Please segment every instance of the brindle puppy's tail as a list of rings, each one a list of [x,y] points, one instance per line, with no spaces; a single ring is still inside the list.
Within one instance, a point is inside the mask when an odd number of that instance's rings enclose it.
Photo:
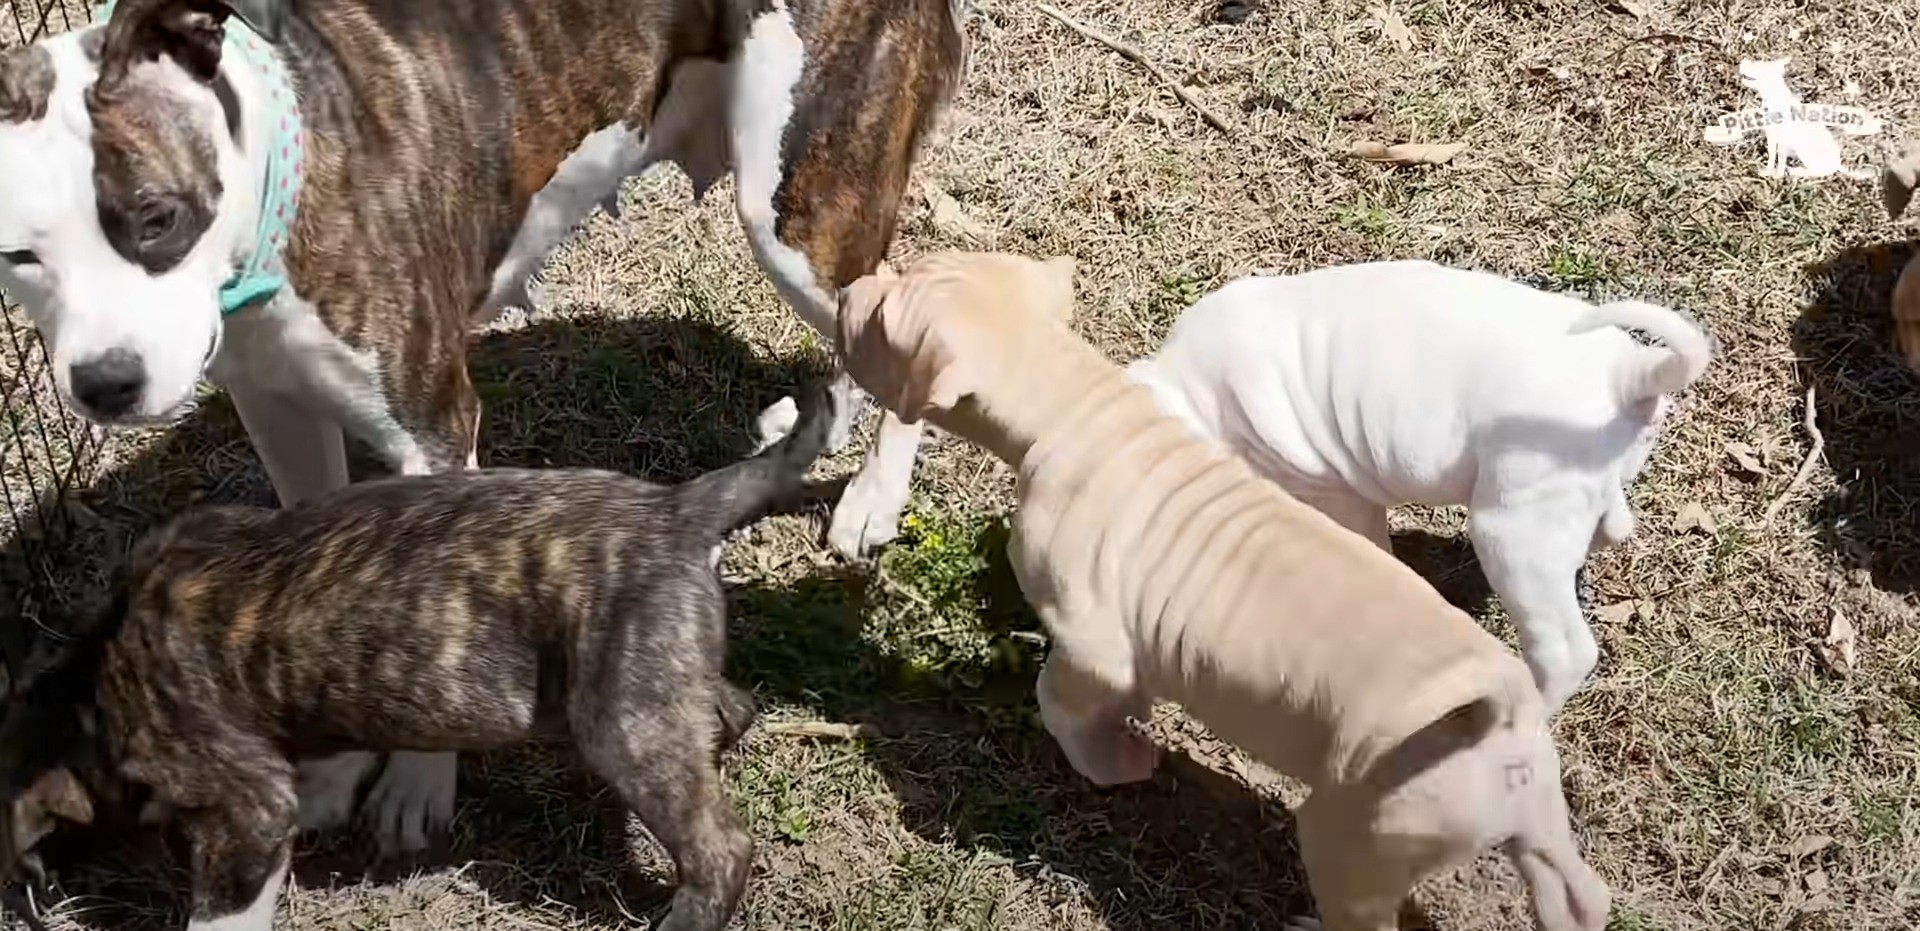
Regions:
[[[751,457],[692,479],[679,487],[685,512],[696,517],[714,537],[720,538],[769,515],[797,510],[804,502],[811,487],[805,476],[816,459],[825,451],[835,416],[835,400],[825,381],[811,386],[802,400],[796,424],[784,437]]]

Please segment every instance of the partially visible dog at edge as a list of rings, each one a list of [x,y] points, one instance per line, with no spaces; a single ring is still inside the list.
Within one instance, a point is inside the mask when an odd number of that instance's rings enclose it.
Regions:
[[[1910,369],[1920,370],[1920,252],[1916,252],[1900,272],[1893,291],[1890,310],[1894,325],[1894,344]],[[1920,186],[1920,148],[1914,148],[1891,160],[1884,166],[1882,174],[1883,203],[1890,219],[1898,219],[1911,202],[1915,188]]]
[[[0,740],[6,796],[0,809],[0,881],[35,871],[34,846],[62,819],[87,822],[108,812],[163,824],[181,844],[191,876],[190,929],[268,930],[302,810],[295,792],[295,765],[304,758],[347,750],[481,751],[544,733],[564,733],[673,857],[680,885],[660,929],[718,931],[734,914],[747,882],[752,841],[724,795],[717,759],[755,718],[753,698],[722,678],[727,619],[717,565],[724,536],[770,513],[792,509],[815,491],[804,475],[827,443],[835,409],[824,385],[812,392],[792,433],[753,457],[671,487],[593,470],[492,470],[368,481],[293,508],[207,507],[184,514],[142,540],[133,554],[129,579],[102,624],[9,705]]]
[[[1076,771],[1102,786],[1146,780],[1157,764],[1157,749],[1129,722],[1148,720],[1155,699],[1175,700],[1217,734],[1312,787],[1298,814],[1299,844],[1321,916],[1297,924],[1341,931],[1388,931],[1415,882],[1499,844],[1532,890],[1537,920],[1547,931],[1600,931],[1607,922],[1610,893],[1576,850],[1541,698],[1522,662],[1404,565],[1252,472],[1244,462],[1198,436],[1066,325],[1072,309],[1072,259],[1037,261],[1011,255],[947,253],[924,257],[900,275],[881,273],[855,281],[841,300],[839,335],[845,365],[866,390],[905,419],[926,419],[991,451],[1017,470],[1019,501],[1008,549],[1014,572],[1053,642],[1037,684],[1041,718]]]
[[[1598,662],[1599,648],[1581,605],[1577,577],[1590,553],[1630,538],[1636,525],[1626,494],[1648,460],[1678,395],[1704,374],[1714,355],[1711,336],[1674,309],[1633,299],[1597,303],[1538,289],[1492,274],[1416,260],[1337,265],[1296,274],[1242,277],[1206,295],[1181,314],[1156,352],[1127,366],[1129,376],[1152,389],[1163,405],[1203,436],[1223,444],[1294,496],[1390,552],[1387,509],[1404,504],[1469,507],[1469,534],[1480,565],[1520,635],[1521,648],[1552,714],[1584,685]],[[1628,329],[1645,331],[1661,345],[1642,345]]]

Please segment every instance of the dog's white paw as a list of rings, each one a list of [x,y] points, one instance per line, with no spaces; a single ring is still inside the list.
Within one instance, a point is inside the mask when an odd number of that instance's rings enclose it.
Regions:
[[[827,538],[830,548],[844,559],[855,561],[863,559],[874,550],[896,538],[901,515],[906,503],[906,495],[893,493],[873,477],[870,469],[861,472],[848,484],[833,512]]]
[[[758,444],[754,450],[756,454],[782,439],[793,430],[798,421],[798,413],[797,403],[793,397],[787,395],[764,410],[757,419],[756,425]]]
[[[835,417],[829,431],[827,450],[829,454],[839,453],[851,440],[853,433],[865,411],[865,405],[870,396],[847,376],[835,380],[831,386],[835,404]]]
[[[355,751],[299,763],[296,775],[296,790],[298,801],[297,825],[300,831],[326,831],[345,826],[351,820],[357,787],[363,776],[378,761],[374,754]]]
[[[382,854],[408,854],[426,851],[431,839],[443,831],[452,820],[458,759],[454,753],[395,752],[369,794],[364,814],[376,835]]]

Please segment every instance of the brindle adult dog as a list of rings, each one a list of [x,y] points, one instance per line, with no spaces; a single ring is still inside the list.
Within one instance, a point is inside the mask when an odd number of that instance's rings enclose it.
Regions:
[[[343,431],[365,441],[406,475],[473,466],[480,409],[465,362],[468,331],[502,305],[523,303],[528,274],[597,202],[615,203],[620,180],[662,160],[681,164],[700,192],[732,169],[739,213],[760,264],[792,307],[830,343],[838,290],[883,258],[915,153],[958,81],[965,53],[955,0],[121,0],[106,23],[0,54],[0,288],[24,303],[51,345],[58,388],[76,410],[104,424],[167,422],[187,410],[203,373],[227,388],[284,506],[315,498],[347,484]],[[837,505],[827,538],[838,551],[855,557],[894,535],[922,427],[885,414],[873,450]],[[418,850],[452,816],[453,755],[401,753],[381,773],[361,810],[389,849]],[[302,824],[337,825],[353,815],[353,790],[375,759],[356,753],[302,768]],[[236,272],[264,262],[280,266],[286,283],[224,316]],[[834,447],[845,443],[857,395],[844,377]]]

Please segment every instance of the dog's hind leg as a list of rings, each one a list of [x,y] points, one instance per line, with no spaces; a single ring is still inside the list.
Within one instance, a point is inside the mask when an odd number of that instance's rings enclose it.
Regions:
[[[1357,782],[1312,785],[1311,795],[1296,811],[1299,849],[1320,914],[1319,922],[1295,921],[1296,927],[1318,927],[1330,931],[1394,931],[1398,914],[1417,882],[1464,862],[1513,835],[1510,790],[1503,788],[1501,762],[1488,747],[1509,730],[1487,737],[1488,713],[1472,704],[1427,726],[1383,757]]]
[[[1597,663],[1599,649],[1579,602],[1577,576],[1592,544],[1604,501],[1587,501],[1573,491],[1547,499],[1536,498],[1523,504],[1475,502],[1470,509],[1469,534],[1487,580],[1518,631],[1524,657],[1552,715],[1585,683]]]
[[[703,689],[686,688],[666,707],[631,708],[623,705],[626,695],[608,695],[593,703],[594,713],[575,716],[573,727],[586,763],[612,786],[674,860],[679,884],[667,916],[656,927],[663,931],[719,931],[730,921],[746,889],[753,841],[726,796],[714,757],[722,728],[714,698]]]
[[[836,4],[832,15],[813,16],[807,26],[822,32],[801,36],[794,17],[779,3],[752,20],[738,55],[729,114],[739,213],[756,258],[782,297],[828,346],[834,345],[838,290],[879,267],[895,234],[899,208],[918,147],[957,82],[963,51],[962,39],[945,0],[878,5]],[[896,536],[924,426],[886,412],[866,460],[834,508],[828,543],[845,558],[859,558]],[[860,392],[843,371],[834,386],[842,398],[831,446],[837,450],[850,437]]]

